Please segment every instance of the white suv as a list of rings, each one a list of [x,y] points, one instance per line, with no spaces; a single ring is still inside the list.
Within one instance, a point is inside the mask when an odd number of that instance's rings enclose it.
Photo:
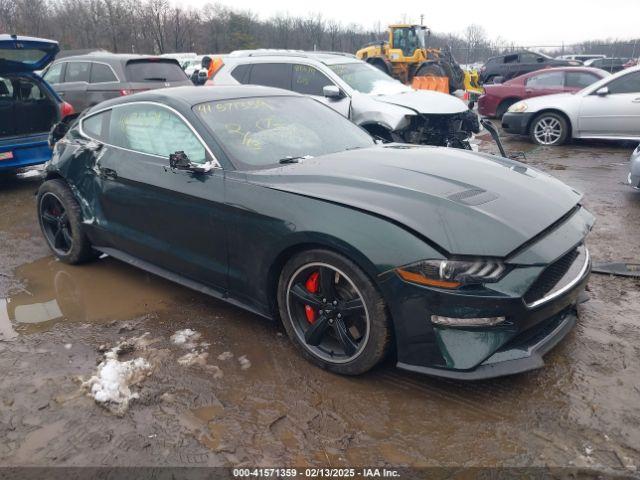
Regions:
[[[352,55],[343,53],[276,50],[235,51],[225,58],[224,64],[207,85],[221,85],[253,84],[280,88],[311,96],[329,106],[365,129],[374,136],[384,141],[442,146],[470,149],[469,138],[480,129],[478,118],[460,99],[440,92],[412,89]]]

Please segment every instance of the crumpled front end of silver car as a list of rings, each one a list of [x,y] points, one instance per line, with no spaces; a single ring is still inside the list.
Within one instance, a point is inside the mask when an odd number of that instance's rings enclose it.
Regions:
[[[408,124],[402,128],[392,132],[392,138],[396,142],[467,149],[471,149],[469,141],[472,135],[480,131],[480,123],[476,114],[469,110],[452,114],[423,114],[410,116]]]

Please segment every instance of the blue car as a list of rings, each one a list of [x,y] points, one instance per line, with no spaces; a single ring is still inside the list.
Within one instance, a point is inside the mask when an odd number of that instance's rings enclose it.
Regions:
[[[50,85],[34,72],[41,70],[51,62],[59,51],[58,43],[51,40],[12,35],[0,34],[0,174],[13,173],[24,167],[46,163],[51,158],[51,149],[48,144],[48,134],[52,126],[67,116],[75,113],[73,107],[58,96]]]

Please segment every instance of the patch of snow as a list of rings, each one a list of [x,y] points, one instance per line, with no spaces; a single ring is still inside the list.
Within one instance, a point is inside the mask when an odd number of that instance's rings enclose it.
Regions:
[[[238,361],[242,370],[245,370],[251,367],[251,363],[249,359],[245,355],[238,357]]]
[[[224,361],[232,358],[233,357],[233,353],[229,351],[224,351],[226,352],[221,353],[217,358],[222,361]]]
[[[64,345],[64,348],[68,350],[70,350],[72,348],[72,344],[70,343],[68,343]]]
[[[206,369],[212,372],[214,380],[215,379],[219,379],[223,377],[223,372],[218,366],[214,365],[206,365]]]
[[[88,394],[99,404],[117,415],[122,416],[127,410],[132,400],[139,398],[139,394],[131,391],[130,387],[139,383],[150,373],[151,365],[142,357],[123,362],[118,359],[120,354],[134,350],[136,345],[140,343],[146,334],[140,337],[123,341],[105,353],[103,361],[98,365],[96,373],[87,380],[82,383],[82,387],[88,390]]]
[[[193,365],[197,365],[206,366],[208,357],[208,352],[203,352],[199,353],[191,352],[186,354],[179,358],[178,358],[177,362],[181,365],[189,366]]]
[[[170,338],[171,342],[182,347],[191,349],[196,347],[195,342],[202,336],[199,332],[186,328],[188,329],[179,330],[174,333]]]
[[[585,445],[585,452],[587,456],[591,456],[593,452],[593,448],[592,447],[587,445],[586,447]]]

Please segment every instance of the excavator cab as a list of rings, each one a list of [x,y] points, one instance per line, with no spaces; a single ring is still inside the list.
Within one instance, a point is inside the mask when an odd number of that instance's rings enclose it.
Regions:
[[[425,59],[426,55],[426,40],[430,33],[428,27],[417,25],[407,25],[400,24],[389,26],[389,59],[393,62],[413,62]]]

